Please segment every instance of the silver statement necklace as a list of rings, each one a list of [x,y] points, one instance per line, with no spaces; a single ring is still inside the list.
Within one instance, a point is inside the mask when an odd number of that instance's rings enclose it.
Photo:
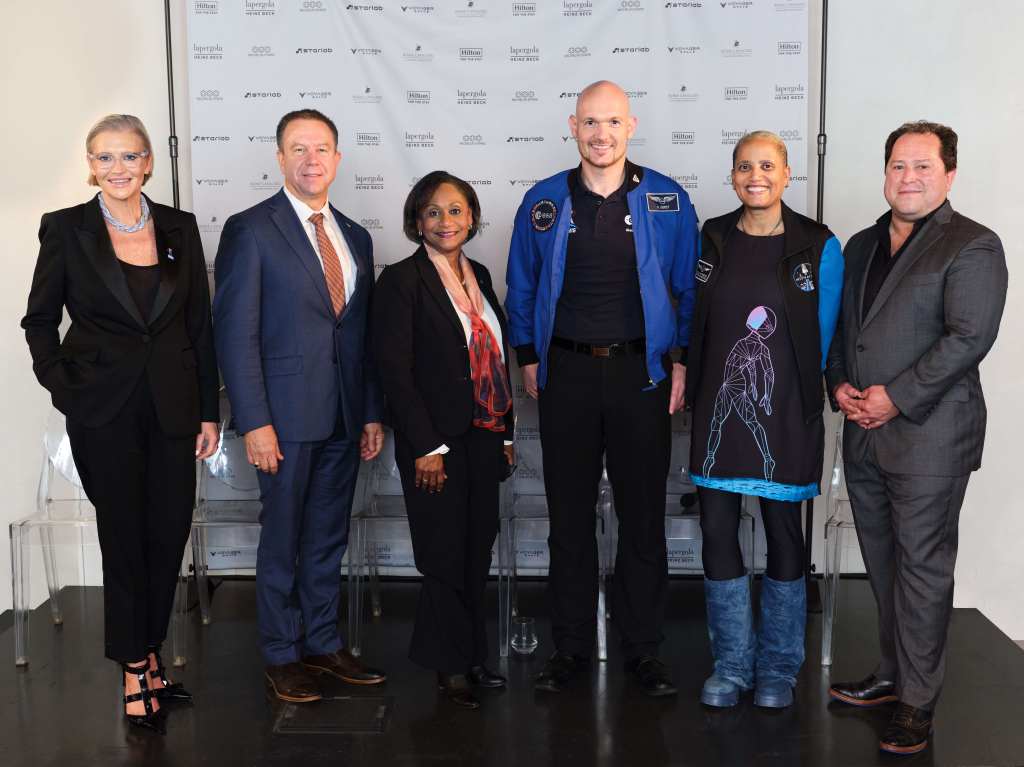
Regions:
[[[101,193],[97,195],[103,217],[110,225],[118,231],[125,233],[134,233],[143,230],[148,222],[150,215],[150,211],[145,196],[140,196],[141,208],[141,214],[137,223],[129,225],[124,224],[119,221],[111,214],[104,201]]]
[[[781,216],[775,226],[768,232],[764,235],[754,235],[746,230],[743,224],[743,219],[741,215],[738,224],[740,231],[746,234],[750,234],[752,236],[770,236],[774,234],[779,228],[782,224],[783,220]]]

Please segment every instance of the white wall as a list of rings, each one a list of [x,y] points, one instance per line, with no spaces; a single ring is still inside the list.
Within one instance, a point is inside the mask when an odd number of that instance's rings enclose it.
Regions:
[[[917,0],[832,0],[830,9],[828,135],[825,219],[843,241],[882,213],[882,145],[888,132],[902,121],[924,117],[950,123],[961,135],[960,171],[952,196],[954,206],[1002,234],[1011,268],[1010,296],[1001,339],[982,369],[991,416],[984,468],[973,477],[962,516],[956,605],[978,607],[1010,636],[1024,637],[1024,610],[1019,594],[1024,576],[1019,547],[1024,541],[1024,505],[1013,492],[1017,455],[1015,437],[1024,425],[1016,407],[1022,388],[1015,376],[1024,375],[1013,335],[1024,328],[1015,264],[1024,244],[1024,237],[1010,222],[1021,206],[1011,184],[1019,182],[1017,152],[1024,122],[1024,105],[1016,79],[1024,68],[1018,37],[1024,29],[1024,7],[1013,0],[982,0],[969,4]],[[8,501],[0,509],[2,525],[31,510],[40,461],[39,439],[49,400],[31,374],[29,358],[19,326],[37,249],[36,230],[40,213],[85,200],[93,192],[86,185],[82,141],[90,122],[109,111],[130,111],[140,116],[150,129],[157,153],[155,174],[146,191],[159,201],[170,202],[170,172],[166,149],[167,117],[162,2],[125,0],[83,3],[78,0],[52,0],[34,7],[24,3],[5,9],[0,37],[0,67],[7,118],[0,129],[0,144],[6,151],[0,197],[0,225],[6,234],[0,293],[0,383],[5,393],[0,408],[5,437],[0,438],[0,484]],[[182,139],[181,177],[190,178],[186,90],[185,0],[172,0],[179,135]],[[811,0],[811,60],[816,60],[821,0]],[[817,133],[817,84],[810,89],[808,139]],[[817,504],[815,559],[820,571],[823,504]],[[6,582],[0,582],[0,611],[12,602]],[[9,552],[0,545],[0,573],[9,573]],[[182,206],[190,207],[190,183],[182,183]],[[813,201],[815,172],[808,179]]]

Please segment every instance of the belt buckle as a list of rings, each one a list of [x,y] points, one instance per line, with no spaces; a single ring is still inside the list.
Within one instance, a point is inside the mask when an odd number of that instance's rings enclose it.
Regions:
[[[592,356],[602,358],[610,358],[612,346],[591,346],[591,352]]]

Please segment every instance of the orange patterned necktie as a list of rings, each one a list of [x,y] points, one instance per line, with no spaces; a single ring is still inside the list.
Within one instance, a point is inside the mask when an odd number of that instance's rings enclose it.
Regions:
[[[336,316],[340,316],[345,307],[345,281],[338,254],[327,235],[323,221],[325,215],[321,213],[315,213],[308,218],[314,225],[319,251],[322,260],[327,285],[330,297]]]

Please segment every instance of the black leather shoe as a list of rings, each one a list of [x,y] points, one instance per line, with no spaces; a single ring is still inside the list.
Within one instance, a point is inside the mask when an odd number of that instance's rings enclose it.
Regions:
[[[124,694],[123,701],[126,708],[124,716],[130,725],[161,734],[166,734],[166,712],[161,708],[155,708],[152,703],[156,698],[155,693],[149,688],[148,679],[148,671],[149,665],[147,661],[141,665],[131,666],[127,664],[120,664],[125,674],[134,676],[138,683],[140,692],[128,694],[126,677],[122,674],[122,683],[124,687]],[[140,701],[143,705],[144,714],[127,714],[127,705]]]
[[[480,709],[480,702],[474,695],[470,686],[470,680],[463,674],[446,674],[438,672],[438,684],[439,690],[453,705],[472,710]]]
[[[644,693],[652,697],[670,696],[677,694],[677,690],[672,681],[668,667],[655,656],[640,656],[625,663],[625,669],[634,675]]]
[[[500,688],[506,686],[507,681],[506,678],[489,670],[483,665],[475,665],[469,668],[467,675],[468,681],[474,686],[486,688]]]
[[[556,651],[548,660],[542,670],[535,678],[534,689],[540,691],[560,693],[569,683],[572,677],[578,672],[589,668],[589,659],[560,651]]]
[[[161,702],[193,704],[193,695],[179,682],[173,682],[167,677],[166,670],[160,652],[160,646],[151,646],[150,651],[150,677],[159,678],[163,686],[153,690],[155,697]]]
[[[848,704],[861,707],[871,707],[898,701],[894,682],[880,679],[873,674],[862,680],[854,682],[837,682],[832,684],[829,689],[829,694],[832,699]]]
[[[928,739],[932,731],[932,723],[931,712],[923,709],[915,708],[905,703],[900,703],[889,725],[885,731],[879,743],[880,749],[887,752],[897,754],[915,754],[925,749],[928,744]]]

